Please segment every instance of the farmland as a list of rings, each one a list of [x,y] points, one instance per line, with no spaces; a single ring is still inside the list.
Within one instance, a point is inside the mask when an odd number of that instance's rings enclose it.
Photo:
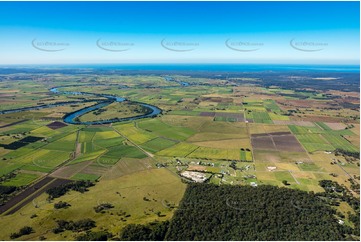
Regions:
[[[204,177],[204,182],[217,185],[250,186],[261,186],[266,185],[318,193],[324,191],[319,182],[323,180],[330,180],[338,183],[359,199],[359,125],[359,94],[352,82],[339,90],[327,89],[315,82],[310,83],[307,90],[297,82],[288,83],[283,74],[248,73],[216,74],[211,72],[174,74],[167,72],[109,72],[105,71],[85,73],[73,71],[56,74],[41,69],[41,75],[19,72],[1,75],[0,90],[0,186],[15,190],[4,196],[5,202],[14,201],[3,207],[0,224],[0,239],[9,240],[10,234],[29,224],[35,232],[19,238],[25,240],[39,240],[43,236],[48,240],[72,240],[82,233],[68,230],[54,234],[57,220],[79,220],[85,217],[94,220],[96,225],[92,232],[109,231],[115,239],[128,224],[144,224],[171,219],[182,199],[188,183],[193,182],[191,178],[180,174],[197,174]],[[81,192],[72,190],[57,198],[47,199],[46,190],[54,186],[89,180],[95,184]],[[100,108],[77,116],[78,124],[67,123],[66,116],[99,103],[105,104]],[[101,121],[139,116],[150,111],[141,105],[152,105],[162,111],[155,115],[105,123]],[[343,214],[345,223],[352,224],[348,211],[356,212],[344,202],[337,209]],[[64,209],[55,209],[54,204],[62,201],[72,205]],[[297,74],[310,78],[317,74],[305,72]],[[110,206],[99,213],[94,210],[97,206]],[[22,110],[42,105],[46,107]],[[56,86],[59,92],[49,91]]]

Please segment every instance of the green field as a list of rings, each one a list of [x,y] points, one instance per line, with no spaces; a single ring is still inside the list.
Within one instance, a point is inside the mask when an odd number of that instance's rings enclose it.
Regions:
[[[150,152],[155,153],[159,151],[167,148],[176,144],[177,143],[173,141],[168,139],[162,138],[157,138],[155,139],[154,139],[142,144],[141,147]]]
[[[358,152],[359,150],[345,139],[341,136],[340,135],[328,134],[323,134],[323,137],[329,141],[327,142],[330,142],[334,148],[337,148],[353,152]]]
[[[241,150],[240,151],[240,160],[243,161],[253,161],[252,154],[252,152],[251,151]]]
[[[19,173],[15,176],[17,177],[11,178],[11,179],[0,184],[0,185],[9,186],[14,186],[18,187],[22,186],[27,185],[32,182],[38,178],[39,178],[39,175],[33,174],[23,173]]]
[[[114,147],[109,149],[103,156],[115,158],[119,159],[123,157],[134,158],[139,158],[139,159],[147,157],[142,151],[137,148],[133,146],[121,145]]]
[[[273,124],[272,119],[270,117],[267,112],[253,111],[252,113],[251,111],[253,121],[256,123],[260,123]],[[247,116],[247,117],[251,118],[248,113]]]
[[[156,154],[160,156],[177,157],[185,157],[190,154],[195,150],[199,147],[198,146],[191,144],[181,142],[183,143],[179,143],[173,146],[156,153]]]
[[[72,178],[72,179],[77,180],[88,180],[93,181],[97,180],[100,176],[99,175],[89,174],[77,173],[79,174],[74,175]]]
[[[302,134],[296,135],[297,138],[304,147],[308,152],[322,151],[324,150],[329,151],[334,150],[334,147],[320,134],[315,134],[311,133],[309,134]]]
[[[326,123],[320,122],[316,122],[316,124],[322,128],[324,130],[333,130],[325,124]]]
[[[263,104],[265,108],[270,110],[272,112],[280,112],[281,110],[278,106],[274,100],[268,99],[269,100],[265,100],[263,103]]]
[[[152,119],[150,120],[142,121],[138,123],[138,126],[142,129],[153,133],[161,137],[166,137],[171,139],[183,141],[195,133],[192,129],[182,127],[172,126],[166,124],[162,122],[158,119]]]

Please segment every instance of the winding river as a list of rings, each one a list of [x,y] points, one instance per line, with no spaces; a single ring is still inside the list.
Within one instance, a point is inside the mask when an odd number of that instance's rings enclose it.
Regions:
[[[99,94],[87,92],[63,91],[59,91],[60,88],[69,87],[80,86],[78,85],[74,85],[72,86],[60,86],[49,89],[49,91],[55,94],[70,95],[90,95],[92,96],[105,98],[108,100],[95,100],[77,101],[61,102],[50,104],[45,104],[36,106],[19,108],[15,109],[7,110],[0,111],[0,114],[4,114],[35,110],[60,106],[90,102],[97,101],[98,103],[92,106],[86,107],[70,113],[66,114],[63,118],[64,123],[79,125],[106,124],[117,122],[122,122],[139,119],[155,117],[163,111],[156,106],[144,103],[132,101],[132,103],[136,103],[145,108],[146,112],[145,114],[137,115],[131,117],[119,118],[115,118],[106,120],[88,121],[80,121],[78,118],[85,114],[107,106],[114,102],[122,102],[127,100],[126,98],[120,97],[104,94]],[[187,87],[191,85],[190,83],[178,80],[171,77],[163,77],[167,81],[177,83],[183,87]]]
[[[80,109],[71,113],[66,114],[63,118],[64,123],[79,125],[82,124],[86,125],[99,124],[107,124],[117,122],[121,122],[139,119],[146,118],[155,117],[163,111],[155,106],[149,104],[138,102],[132,102],[138,104],[147,110],[146,114],[137,115],[130,117],[120,118],[116,118],[105,120],[89,121],[83,122],[79,121],[79,117],[85,114],[107,106],[114,102],[122,102],[127,100],[127,99],[120,97],[110,95],[85,92],[81,92],[59,91],[59,89],[63,87],[62,86],[54,87],[48,90],[54,94],[77,95],[89,95],[106,98],[108,100],[98,102],[98,103],[92,106]],[[36,106],[7,110],[0,111],[0,114],[16,113],[17,112],[27,111],[53,107],[81,103],[85,103],[77,101],[78,102],[61,102],[53,104],[47,104]]]

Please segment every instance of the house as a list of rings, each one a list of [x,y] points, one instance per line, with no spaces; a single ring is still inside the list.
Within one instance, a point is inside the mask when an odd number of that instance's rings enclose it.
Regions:
[[[268,166],[270,167],[267,167],[268,171],[273,171],[277,169],[277,167],[272,166]]]

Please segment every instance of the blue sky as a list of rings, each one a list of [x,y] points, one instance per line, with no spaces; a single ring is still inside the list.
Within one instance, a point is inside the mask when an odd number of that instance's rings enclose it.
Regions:
[[[359,27],[359,2],[31,2],[0,2],[0,64],[60,64],[83,63],[252,63],[357,64],[359,60]]]

